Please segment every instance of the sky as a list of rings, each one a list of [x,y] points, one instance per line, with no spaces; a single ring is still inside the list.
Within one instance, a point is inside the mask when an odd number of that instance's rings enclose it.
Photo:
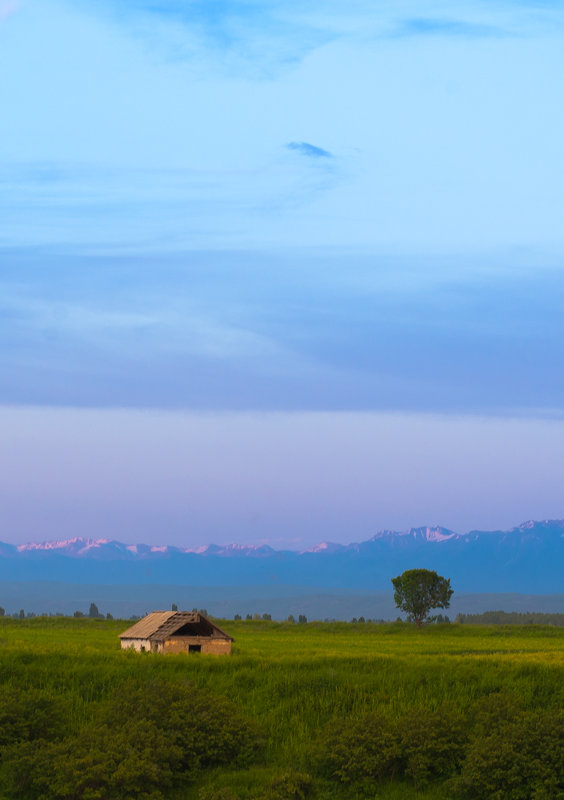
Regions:
[[[512,527],[527,518],[564,517],[561,489],[564,479],[564,103],[564,0],[461,2],[305,0],[0,0],[0,540],[19,542],[83,535],[168,544],[262,543],[299,548],[326,539],[347,542],[367,538],[378,530],[438,523],[457,530]]]

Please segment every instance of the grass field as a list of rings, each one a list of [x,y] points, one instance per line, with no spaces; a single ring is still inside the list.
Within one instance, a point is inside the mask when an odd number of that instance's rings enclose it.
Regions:
[[[63,618],[37,618],[22,620],[0,619],[0,682],[3,696],[32,689],[51,697],[64,697],[68,702],[70,728],[77,729],[92,716],[92,709],[111,700],[120,686],[136,684],[142,687],[156,680],[199,686],[228,699],[247,717],[258,722],[265,742],[258,763],[245,769],[232,770],[227,767],[206,771],[196,785],[167,792],[167,798],[252,797],[288,768],[313,775],[313,797],[336,797],[376,796],[353,785],[330,783],[315,774],[316,742],[331,721],[353,719],[375,710],[395,717],[416,708],[429,713],[446,705],[467,716],[481,699],[501,694],[512,696],[527,711],[558,709],[564,707],[564,629],[553,627],[434,625],[419,630],[402,623],[387,624],[239,622],[222,621],[218,623],[235,638],[232,657],[192,655],[164,656],[120,651],[118,635],[130,622]],[[442,783],[418,789],[396,780],[379,783],[377,797],[390,798],[441,798],[449,795]],[[299,793],[279,796],[301,797]]]

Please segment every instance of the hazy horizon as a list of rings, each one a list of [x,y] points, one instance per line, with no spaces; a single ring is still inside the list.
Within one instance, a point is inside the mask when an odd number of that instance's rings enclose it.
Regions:
[[[439,524],[460,532],[473,529],[507,529],[529,519],[561,518],[561,460],[564,449],[564,426],[560,421],[531,419],[498,419],[429,415],[357,413],[208,413],[36,408],[4,408],[0,410],[2,445],[0,449],[2,525],[0,539],[17,543],[82,536],[108,538],[133,543],[197,546],[213,543],[269,544],[298,550],[327,539],[345,543],[369,538],[378,531]]]

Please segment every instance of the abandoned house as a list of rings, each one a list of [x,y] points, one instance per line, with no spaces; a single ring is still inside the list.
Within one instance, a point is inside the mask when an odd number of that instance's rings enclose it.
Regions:
[[[182,653],[198,652],[216,654],[230,654],[233,638],[199,612],[169,611],[156,611],[147,615],[120,635],[121,649],[134,649],[139,652]]]

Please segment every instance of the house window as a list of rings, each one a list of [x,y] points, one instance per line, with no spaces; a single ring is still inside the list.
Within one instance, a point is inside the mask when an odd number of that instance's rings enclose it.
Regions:
[[[189,652],[201,652],[201,645],[197,644],[190,644],[189,647]]]

